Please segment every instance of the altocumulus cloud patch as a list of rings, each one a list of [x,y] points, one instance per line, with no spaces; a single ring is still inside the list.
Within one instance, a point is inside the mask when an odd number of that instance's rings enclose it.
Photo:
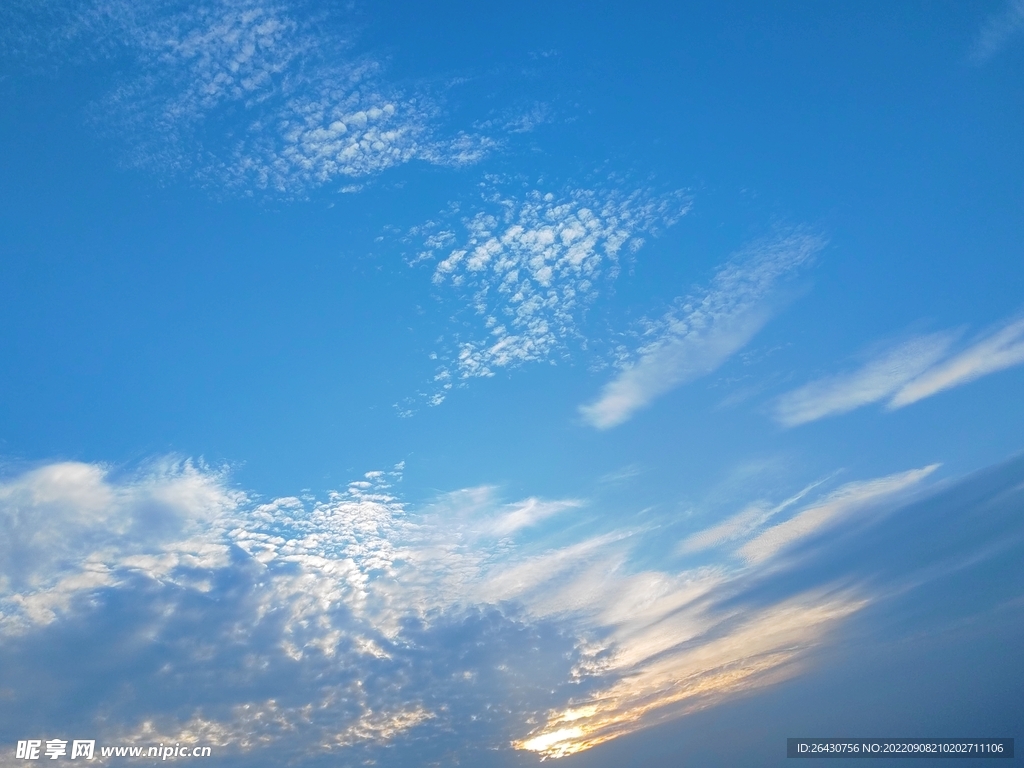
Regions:
[[[4,553],[1,603],[4,741],[40,731],[84,730],[109,743],[206,743],[226,761],[374,759],[381,751],[409,763],[460,759],[476,751],[529,750],[551,758],[570,754],[800,673],[810,650],[838,635],[848,619],[907,581],[925,582],[962,565],[929,557],[933,546],[925,536],[899,573],[874,541],[861,558],[858,542],[892,525],[915,526],[932,505],[946,506],[939,529],[971,524],[968,559],[991,557],[993,541],[1020,541],[1019,522],[1006,512],[1020,501],[1020,464],[967,495],[961,490],[906,509],[906,500],[926,494],[930,466],[826,489],[813,486],[764,512],[681,538],[677,557],[658,569],[636,566],[635,555],[658,530],[619,519],[608,529],[581,499],[503,501],[491,487],[463,489],[410,509],[394,491],[402,469],[372,473],[320,501],[287,497],[259,503],[229,488],[223,474],[186,462],[163,462],[128,476],[79,462],[49,465],[10,478],[0,486],[0,516],[12,536]],[[802,571],[799,588],[785,573]],[[847,554],[837,561],[833,541]]]
[[[72,60],[88,56],[81,49],[108,54],[114,70],[115,87],[91,109],[97,127],[128,143],[127,162],[156,172],[186,172],[215,189],[297,195],[335,181],[368,176],[415,159],[446,166],[475,163],[497,144],[488,137],[456,131],[446,134],[439,129],[437,104],[429,95],[388,84],[379,60],[355,53],[345,21],[303,2],[273,3],[256,0],[217,0],[188,6],[161,2],[142,3],[44,4],[22,13],[17,28],[8,33],[8,49],[59,48]]]
[[[435,353],[440,362],[433,391],[427,395],[429,404],[440,404],[451,388],[474,378],[493,376],[498,371],[548,359],[572,342],[587,343],[580,324],[585,313],[619,273],[621,257],[637,253],[647,238],[674,224],[689,208],[689,199],[680,192],[659,195],[648,189],[620,190],[612,187],[514,191],[494,180],[489,180],[480,202],[464,212],[456,205],[446,216],[413,229],[409,234],[418,245],[411,263],[430,265],[434,285],[445,295],[457,296],[460,308],[456,313],[472,329],[456,336],[447,349]]]

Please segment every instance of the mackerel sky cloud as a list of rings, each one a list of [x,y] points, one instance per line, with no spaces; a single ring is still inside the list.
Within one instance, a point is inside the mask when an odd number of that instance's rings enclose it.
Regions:
[[[127,163],[162,173],[187,173],[215,193],[301,195],[326,184],[374,175],[413,160],[458,167],[478,162],[499,144],[494,138],[456,129],[445,134],[438,123],[439,106],[430,92],[403,89],[388,82],[383,64],[372,55],[355,52],[353,26],[325,33],[323,13],[310,16],[311,7],[247,0],[207,2],[181,9],[161,2],[136,4],[84,5],[57,15],[65,24],[64,40],[78,38],[77,45],[90,49],[99,39],[113,47],[108,53],[131,62],[113,77],[113,85],[89,109],[96,127],[125,141]]]
[[[818,734],[964,739],[1019,738],[1024,720],[1024,398],[1021,32],[1019,1],[941,5],[603,4],[598,14],[549,4],[319,4],[301,0],[11,0],[0,5],[0,416],[0,768],[80,740],[95,743],[97,765],[162,763],[108,752],[171,745],[209,749],[216,766],[489,766],[782,768],[787,737]]]
[[[415,228],[411,235],[423,237],[424,248],[415,255],[414,263],[426,262],[433,266],[432,283],[456,292],[481,325],[475,338],[460,340],[434,379],[441,385],[428,402],[439,405],[456,381],[493,376],[496,370],[544,360],[573,342],[585,340],[579,325],[583,315],[612,284],[621,270],[621,260],[641,250],[646,237],[676,223],[688,210],[689,200],[680,192],[660,196],[642,189],[623,194],[613,190],[573,189],[560,194],[534,189],[521,198],[509,196],[496,187],[484,194],[483,209],[462,217],[459,223],[442,221]]]

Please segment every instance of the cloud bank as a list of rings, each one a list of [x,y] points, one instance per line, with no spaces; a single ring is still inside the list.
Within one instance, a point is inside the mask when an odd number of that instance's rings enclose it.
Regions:
[[[781,282],[810,261],[823,245],[821,238],[802,232],[798,232],[772,241],[758,243],[737,255],[715,275],[708,289],[678,302],[678,306],[652,325],[647,333],[650,339],[637,350],[635,359],[604,387],[598,399],[580,408],[585,421],[599,429],[606,429],[623,423],[654,400],[675,388],[712,372],[751,340],[770,318],[774,310],[773,301]]]
[[[164,462],[130,475],[78,462],[43,466],[0,483],[0,521],[14,533],[0,563],[0,661],[7,672],[0,709],[12,735],[90,732],[107,743],[200,743],[215,746],[224,764],[251,764],[256,749],[263,760],[304,764],[372,760],[422,764],[517,748],[551,758],[571,754],[799,674],[811,650],[835,636],[847,620],[884,594],[864,581],[871,572],[836,566],[833,539],[851,552],[850,530],[879,530],[925,485],[931,466],[822,491],[814,483],[779,503],[690,534],[659,567],[637,567],[636,557],[660,531],[625,521],[602,528],[581,500],[501,500],[492,488],[467,488],[410,509],[394,492],[402,471],[372,472],[322,501],[285,497],[260,503],[227,487],[225,476],[188,462]],[[824,572],[764,590],[775,576],[817,562],[830,564]],[[960,557],[986,558],[992,542],[1016,539],[986,534]],[[1005,481],[1020,488],[1019,472]],[[460,733],[457,748],[445,734]]]

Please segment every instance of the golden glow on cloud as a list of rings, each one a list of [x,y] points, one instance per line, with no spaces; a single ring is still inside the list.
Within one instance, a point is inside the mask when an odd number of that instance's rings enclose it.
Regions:
[[[614,684],[566,710],[549,712],[546,724],[525,738],[514,742],[515,748],[534,752],[545,758],[564,757],[683,714],[711,706],[725,696],[741,694],[796,674],[802,656],[841,620],[864,606],[867,602],[850,594],[809,593],[763,610],[750,619],[727,629],[722,635],[700,642],[683,644],[628,671]]]

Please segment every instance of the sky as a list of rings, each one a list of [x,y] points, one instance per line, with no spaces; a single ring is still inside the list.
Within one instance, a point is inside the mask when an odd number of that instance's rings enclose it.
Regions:
[[[148,762],[98,755],[99,745],[210,745],[215,765],[538,766],[783,766],[787,737],[1014,737],[1024,735],[1024,149],[1024,3],[461,3],[318,4],[300,0],[8,0],[0,10],[0,630],[0,766],[16,765],[19,740],[96,740],[98,765]]]

